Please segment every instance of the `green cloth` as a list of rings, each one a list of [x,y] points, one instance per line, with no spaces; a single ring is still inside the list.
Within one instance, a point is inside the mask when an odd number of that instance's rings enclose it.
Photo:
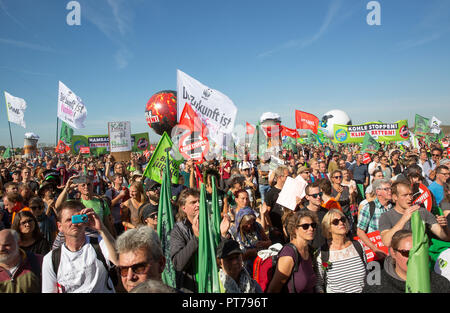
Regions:
[[[160,241],[162,250],[166,260],[165,267],[162,274],[162,281],[166,284],[176,289],[176,272],[170,256],[170,234],[174,224],[174,219],[172,211],[171,196],[172,198],[171,190],[171,186],[169,173],[167,169],[169,168],[168,159],[166,156],[166,165],[164,169],[163,178],[161,186],[160,196],[158,208],[158,216],[157,231]]]
[[[166,160],[167,155],[168,155],[168,162],[170,170],[171,179],[171,183],[178,184],[179,170],[179,165],[184,160],[176,160],[169,154],[166,153],[165,149],[171,149],[173,144],[170,138],[166,132],[164,132],[161,138],[144,171],[143,176],[151,179],[161,184],[162,182],[162,171],[166,166],[167,163]]]
[[[81,199],[81,201],[86,208],[92,208],[97,215],[99,216],[102,221],[104,221],[104,217],[105,217],[111,214],[110,208],[106,202],[107,201],[102,201],[96,198],[94,198],[90,200],[85,200]]]
[[[428,252],[429,248],[428,237],[425,231],[425,224],[420,215],[418,210],[411,214],[411,224],[413,245],[409,253],[408,266],[405,293],[431,293],[430,281],[429,260]]]
[[[371,136],[369,132],[366,132],[364,138],[361,151],[363,153],[368,153],[372,154],[377,153],[380,148],[380,144]]]
[[[59,140],[62,140],[66,145],[70,146],[71,144],[72,139],[74,131],[68,124],[63,121],[61,127]]]
[[[199,225],[199,241],[197,262],[198,292],[201,293],[220,293],[220,287],[217,264],[216,261],[216,247],[214,235],[212,231],[210,216],[206,204],[206,189],[204,184],[202,182],[200,189]]]
[[[11,156],[11,152],[9,147],[7,147],[3,155],[3,158],[10,158]]]
[[[426,118],[418,114],[416,114],[415,117],[415,126],[414,133],[416,134],[420,134],[424,135],[430,132],[430,119],[428,118]]]

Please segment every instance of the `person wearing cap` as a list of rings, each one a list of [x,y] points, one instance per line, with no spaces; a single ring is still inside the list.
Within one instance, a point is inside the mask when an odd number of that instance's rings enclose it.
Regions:
[[[232,239],[224,239],[219,244],[217,248],[217,259],[220,267],[219,272],[219,278],[222,291],[226,293],[261,293],[263,292],[258,283],[254,280],[243,266],[243,262],[242,257],[243,253],[238,242]]]
[[[154,205],[149,203],[144,203],[139,209],[139,213],[142,224],[150,227],[156,231],[157,230],[157,226],[158,218],[157,220],[158,214],[158,205]]]

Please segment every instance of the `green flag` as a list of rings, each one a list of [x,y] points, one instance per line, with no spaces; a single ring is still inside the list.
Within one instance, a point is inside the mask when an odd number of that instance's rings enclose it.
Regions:
[[[366,132],[364,138],[361,152],[364,153],[368,153],[372,154],[377,153],[380,148],[380,144],[371,136],[369,132]]]
[[[417,134],[424,135],[430,132],[430,119],[428,118],[426,118],[418,114],[416,114],[415,117],[415,124],[414,133]]]
[[[174,219],[172,211],[171,198],[171,188],[170,175],[168,168],[170,169],[168,152],[166,152],[166,164],[164,171],[161,187],[158,209],[158,215],[157,232],[161,243],[161,247],[166,260],[165,268],[162,274],[162,281],[166,284],[176,289],[176,272],[170,256],[170,234],[174,224]]]
[[[216,260],[216,248],[212,231],[212,227],[208,224],[211,223],[207,209],[206,200],[206,189],[203,183],[201,185],[199,215],[199,230],[198,253],[197,261],[198,293],[219,293],[220,289],[218,271]]]
[[[144,171],[143,176],[151,179],[161,184],[162,182],[161,175],[162,177],[162,171],[166,165],[166,157],[167,159],[166,149],[171,149],[173,144],[169,136],[164,132],[148,164]],[[170,154],[168,159],[170,171],[171,179],[172,184],[178,184],[179,172],[179,166],[182,161],[175,160]]]
[[[260,158],[264,155],[267,150],[267,146],[268,144],[267,139],[262,128],[260,124],[260,122],[259,121],[256,125],[255,130],[251,139],[249,149],[251,157],[255,159]]]
[[[423,221],[420,216],[419,211],[415,211],[411,216],[411,224],[413,244],[409,254],[406,284],[406,293],[430,293],[430,282],[429,259],[429,247],[428,238],[425,232],[425,226]]]
[[[59,139],[63,141],[66,145],[70,146],[71,144],[72,138],[74,131],[67,123],[63,122],[62,122]]]
[[[10,148],[8,147],[7,147],[3,155],[3,158],[10,158],[11,156]]]
[[[212,222],[213,227],[213,231],[214,237],[215,247],[216,249],[219,243],[220,243],[221,237],[220,230],[221,216],[219,204],[218,195],[215,176],[211,175],[212,193],[212,212],[209,213],[213,216],[210,220],[214,221]]]

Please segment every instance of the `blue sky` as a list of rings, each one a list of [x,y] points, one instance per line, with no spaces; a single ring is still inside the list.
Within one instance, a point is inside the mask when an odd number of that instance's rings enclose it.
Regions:
[[[426,117],[437,116],[445,125],[450,123],[450,1],[446,0],[381,0],[381,26],[369,26],[366,22],[368,0],[291,0],[275,1],[259,0],[195,1],[167,0],[81,0],[81,26],[69,26],[66,22],[68,0],[0,0],[0,79],[1,103],[5,103],[3,91],[26,100],[28,106],[25,116],[27,130],[11,123],[14,146],[22,146],[25,132],[34,132],[41,137],[40,142],[54,143],[56,134],[56,113],[58,81],[62,81],[82,98],[87,107],[86,129],[76,130],[75,134],[107,134],[107,121],[130,120],[133,133],[147,132],[154,141],[159,138],[146,124],[144,113],[147,100],[159,90],[176,90],[176,69],[181,70],[205,84],[224,93],[233,100],[238,109],[236,124],[255,123],[265,111],[281,114],[283,125],[294,127],[294,109],[307,111],[321,118],[326,111],[339,108],[348,113],[354,124],[378,120],[391,123],[404,118],[413,126],[415,112]],[[5,105],[0,105],[0,145],[10,145]]]

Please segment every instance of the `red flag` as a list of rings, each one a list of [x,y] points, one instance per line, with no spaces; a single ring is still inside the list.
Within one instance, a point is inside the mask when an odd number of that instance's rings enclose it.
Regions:
[[[61,153],[59,154],[65,153],[70,151],[70,147],[65,144],[62,140],[59,140],[58,144],[55,149],[56,154],[57,153]]]
[[[181,115],[180,118],[179,126],[187,128],[192,131],[201,131],[203,135],[207,135],[207,128],[200,119],[197,114],[187,102],[184,107]]]
[[[295,139],[299,137],[299,135],[296,129],[291,129],[284,126],[281,126],[281,136],[287,136]]]
[[[254,134],[255,130],[255,127],[249,123],[247,121],[246,124],[246,132],[249,136],[250,135]]]
[[[198,167],[197,164],[194,164],[194,167],[197,175],[196,180],[196,185],[198,189],[200,187],[200,183],[203,183],[203,176]]]
[[[313,133],[317,134],[319,125],[319,120],[315,115],[305,112],[297,110],[295,111],[296,127],[298,129],[309,129],[313,131]]]

